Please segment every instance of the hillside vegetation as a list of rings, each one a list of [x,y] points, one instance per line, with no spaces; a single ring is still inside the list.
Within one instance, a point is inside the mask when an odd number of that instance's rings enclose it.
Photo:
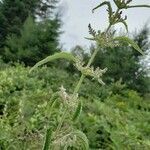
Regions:
[[[73,84],[79,79],[78,74],[71,75],[67,71],[54,68],[42,67],[29,74],[29,68],[17,64],[16,66],[2,66],[0,70],[0,114],[1,118],[0,123],[0,149],[5,150],[28,149],[37,150],[42,148],[43,141],[47,124],[51,121],[55,125],[59,121],[59,117],[61,114],[61,110],[57,111],[57,106],[52,112],[51,120],[48,120],[50,105],[49,105],[52,101],[52,97],[54,93],[62,84],[71,91],[75,85]],[[150,104],[148,100],[144,99],[135,91],[128,89],[119,81],[103,87],[98,84],[87,79],[84,83],[81,89],[80,94],[84,104],[83,111],[76,126],[86,134],[88,138],[91,150],[98,149],[127,149],[146,150],[150,149],[149,134],[150,128],[149,123],[150,125]]]

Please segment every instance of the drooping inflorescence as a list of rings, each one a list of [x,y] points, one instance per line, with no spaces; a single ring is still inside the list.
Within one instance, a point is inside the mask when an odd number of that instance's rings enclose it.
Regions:
[[[75,64],[75,66],[82,74],[86,76],[90,76],[94,79],[98,81],[100,84],[104,85],[105,83],[101,80],[103,79],[101,79],[103,75],[107,70],[107,68],[103,69],[100,69],[98,66],[94,71],[94,67],[93,66],[89,67],[90,66],[84,66],[84,62],[79,59],[78,60]]]

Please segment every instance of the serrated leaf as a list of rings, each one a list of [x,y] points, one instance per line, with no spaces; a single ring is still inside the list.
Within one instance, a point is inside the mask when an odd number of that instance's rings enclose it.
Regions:
[[[49,150],[49,149],[51,142],[51,138],[52,132],[51,128],[48,128],[46,132],[46,135],[44,143],[43,150]]]
[[[107,5],[108,7],[109,13],[112,14],[112,8],[110,4],[110,2],[107,1],[103,2],[94,8],[92,10],[93,13],[94,11],[102,6]]]
[[[31,68],[30,72],[36,68],[42,65],[52,61],[54,60],[61,59],[65,59],[70,61],[74,61],[75,63],[76,59],[71,53],[63,52],[59,52],[61,53],[56,53],[53,55],[49,56],[44,59],[40,61]]]
[[[73,128],[71,132],[71,129],[69,132],[63,131],[63,134],[60,134],[56,140],[55,138],[55,141],[53,143],[53,150],[58,149],[67,150],[71,148],[71,149],[82,150],[89,150],[89,144],[88,140],[86,136],[82,131],[74,129]]]
[[[80,149],[83,150],[81,149],[88,150],[89,150],[89,147],[88,140],[85,134],[82,132],[78,130],[74,131],[73,134],[76,135],[77,139],[77,141],[80,143],[78,144],[77,142],[77,145],[80,145]]]
[[[79,102],[75,112],[73,116],[73,121],[74,121],[80,116],[82,109],[82,102],[80,100]]]
[[[131,39],[127,37],[123,36],[121,36],[119,37],[114,38],[114,41],[125,42],[131,45],[132,47],[143,55],[145,54],[143,52],[138,45]]]

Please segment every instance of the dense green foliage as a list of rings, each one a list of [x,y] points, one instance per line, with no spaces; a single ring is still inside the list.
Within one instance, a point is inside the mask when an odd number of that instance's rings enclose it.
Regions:
[[[35,23],[33,19],[30,17],[28,17],[24,24],[22,31],[21,29],[21,34],[19,37],[15,35],[12,35],[8,37],[6,42],[7,46],[5,48],[5,60],[8,61],[14,61],[19,60],[17,61],[23,62],[27,65],[32,65],[49,55],[54,53],[55,52],[59,51],[58,46],[58,39],[59,33],[58,29],[60,26],[58,18],[54,18],[56,19],[51,21],[47,20],[37,23]]]
[[[60,20],[59,15],[54,13],[55,6],[57,2],[56,0],[43,2],[43,0],[26,1],[18,0],[13,1],[7,0],[5,0],[0,3],[0,54],[5,62],[14,61],[18,61],[23,62],[27,65],[32,65],[36,62],[44,58],[48,55],[52,54],[57,51],[58,51],[59,47],[58,39],[60,34],[60,28],[61,24]]]
[[[59,14],[56,8],[59,0],[2,0],[0,3],[0,150],[98,150],[142,150],[150,150],[150,138],[149,134],[150,128],[150,120],[149,85],[150,79],[144,65],[141,64],[142,56],[149,48],[149,30],[146,26],[138,33],[134,34],[133,38],[129,38],[126,34],[122,35],[117,35],[113,30],[113,26],[120,23],[124,25],[126,31],[128,31],[127,16],[124,17],[123,10],[138,7],[145,7],[150,8],[150,5],[132,5],[132,0],[117,0],[100,2],[92,11],[93,13],[102,7],[106,6],[108,14],[108,28],[96,31],[89,23],[89,36],[85,38],[93,41],[97,44],[91,48],[91,54],[86,51],[81,46],[77,46],[70,52],[61,52],[60,48],[59,39],[61,23]],[[39,67],[51,62],[51,65]],[[112,7],[112,2],[116,7]],[[58,70],[56,68],[55,59]]]
[[[1,54],[2,52],[2,48],[4,47],[6,38],[10,34],[14,34],[18,35],[20,34],[20,30],[24,22],[28,16],[30,14],[34,15],[35,13],[36,6],[37,2],[37,0],[33,0],[32,2],[29,0],[13,0],[15,1],[9,0],[2,0],[0,3],[0,37],[0,42]]]
[[[17,64],[13,67],[3,64],[0,70],[0,118],[1,116],[0,125],[0,149],[8,149],[12,150],[25,149],[33,149],[37,150],[42,148],[46,127],[50,123],[55,125],[59,122],[60,116],[62,112],[56,108],[52,111],[52,115],[50,120],[48,120],[50,105],[53,102],[52,97],[61,85],[64,85],[71,93],[79,77],[78,74],[71,75],[64,70],[53,68],[48,68],[46,67],[40,68],[29,74],[29,69]],[[83,112],[78,123],[74,123],[78,126],[78,129],[82,130],[87,135],[91,150],[98,149],[142,149],[147,150],[150,148],[149,137],[149,125],[150,105],[148,99],[143,100],[136,91],[130,90],[119,81],[108,86],[101,86],[96,82],[92,82],[87,79],[84,82],[80,92],[81,98],[84,103]],[[60,105],[59,101],[56,105]]]

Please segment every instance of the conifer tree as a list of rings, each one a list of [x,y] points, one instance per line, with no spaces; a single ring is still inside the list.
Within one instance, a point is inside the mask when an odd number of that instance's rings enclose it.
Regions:
[[[61,24],[60,18],[58,14],[54,12],[57,2],[56,0],[20,0],[10,1],[12,0],[3,0],[0,4],[0,54],[5,62],[14,61],[19,61],[23,62],[28,65],[31,65],[47,56],[48,55],[52,54],[57,51],[58,51],[59,43],[59,39],[60,31],[59,31]]]
[[[20,34],[20,30],[25,21],[29,15],[29,14],[33,16],[35,15],[35,11],[37,6],[36,7],[38,0],[12,0],[2,0],[0,3],[0,50],[0,54],[2,53],[2,49],[5,45],[5,41],[8,35],[10,34],[14,34],[18,35]]]

